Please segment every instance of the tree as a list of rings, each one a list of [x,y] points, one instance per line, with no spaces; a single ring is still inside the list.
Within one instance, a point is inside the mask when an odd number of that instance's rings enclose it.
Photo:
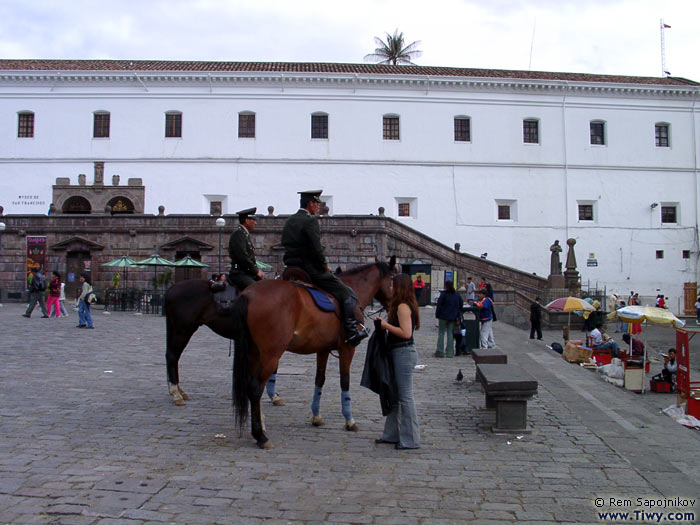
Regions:
[[[367,61],[375,61],[380,64],[407,65],[415,65],[411,60],[422,56],[422,51],[417,49],[421,42],[416,41],[408,45],[404,45],[404,37],[402,32],[400,33],[397,28],[393,35],[385,33],[386,41],[384,41],[378,37],[373,38],[377,47],[374,51],[363,58]]]

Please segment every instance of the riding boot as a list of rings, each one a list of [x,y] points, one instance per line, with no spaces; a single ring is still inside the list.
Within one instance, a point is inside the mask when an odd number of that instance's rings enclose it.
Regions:
[[[210,290],[215,293],[223,291],[226,289],[226,282],[222,281],[215,281],[211,280],[209,281],[210,285]]]
[[[365,338],[369,335],[366,330],[362,325],[358,328],[358,322],[355,315],[355,310],[357,306],[357,300],[352,296],[345,299],[343,303],[343,312],[344,316],[343,320],[344,328],[347,337],[346,342],[350,343],[352,346],[356,346]]]

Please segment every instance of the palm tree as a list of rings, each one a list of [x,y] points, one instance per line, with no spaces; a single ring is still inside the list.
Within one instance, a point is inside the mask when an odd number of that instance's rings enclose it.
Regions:
[[[386,42],[378,37],[373,38],[377,47],[374,51],[363,58],[367,61],[375,61],[380,64],[407,65],[414,65],[412,59],[420,57],[423,52],[417,49],[421,42],[417,41],[405,46],[403,33],[396,29],[393,35],[386,33]]]

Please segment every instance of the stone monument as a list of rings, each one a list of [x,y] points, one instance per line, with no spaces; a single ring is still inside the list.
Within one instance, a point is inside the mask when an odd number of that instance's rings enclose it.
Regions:
[[[569,248],[566,263],[566,270],[564,273],[565,285],[570,291],[572,296],[579,296],[580,287],[579,278],[579,273],[576,269],[577,265],[574,249],[576,242],[575,238],[570,238],[566,241]]]
[[[547,282],[547,287],[551,289],[558,289],[565,288],[565,279],[562,273],[562,266],[560,260],[560,253],[562,252],[562,248],[559,244],[559,240],[555,240],[553,244],[550,247],[551,256],[550,257],[550,273]]]

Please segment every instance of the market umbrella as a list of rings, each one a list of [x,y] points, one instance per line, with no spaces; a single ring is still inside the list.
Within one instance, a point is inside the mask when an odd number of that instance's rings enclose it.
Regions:
[[[590,312],[596,311],[596,308],[591,304],[580,298],[570,296],[553,300],[544,307],[548,309],[556,311],[567,312],[569,313],[568,320],[568,324],[570,327],[570,318],[571,312],[585,311]]]
[[[122,256],[114,260],[107,263],[102,264],[102,266],[109,267],[126,268],[125,273],[125,283],[124,288],[127,288],[126,283],[128,283],[128,268],[133,267],[138,267],[135,261],[127,256]]]
[[[154,266],[154,280],[156,277],[157,267],[161,266],[166,267],[170,267],[174,266],[174,263],[162,257],[157,254],[153,254],[152,256],[146,259],[136,262],[135,265],[139,267],[150,266]]]
[[[187,280],[189,277],[189,268],[206,268],[210,266],[189,256],[184,257],[184,258],[174,262],[174,266],[183,268],[187,269],[185,271],[186,274],[185,277]]]
[[[608,320],[617,320],[618,318],[624,322],[635,324],[647,323],[653,325],[667,327],[681,328],[685,326],[685,322],[677,318],[673,313],[668,310],[661,308],[649,306],[633,305],[624,307],[608,314]],[[646,367],[647,350],[647,346],[645,343],[642,367]],[[642,383],[642,394],[645,389],[645,382]],[[630,338],[630,346],[631,348],[633,338]]]

